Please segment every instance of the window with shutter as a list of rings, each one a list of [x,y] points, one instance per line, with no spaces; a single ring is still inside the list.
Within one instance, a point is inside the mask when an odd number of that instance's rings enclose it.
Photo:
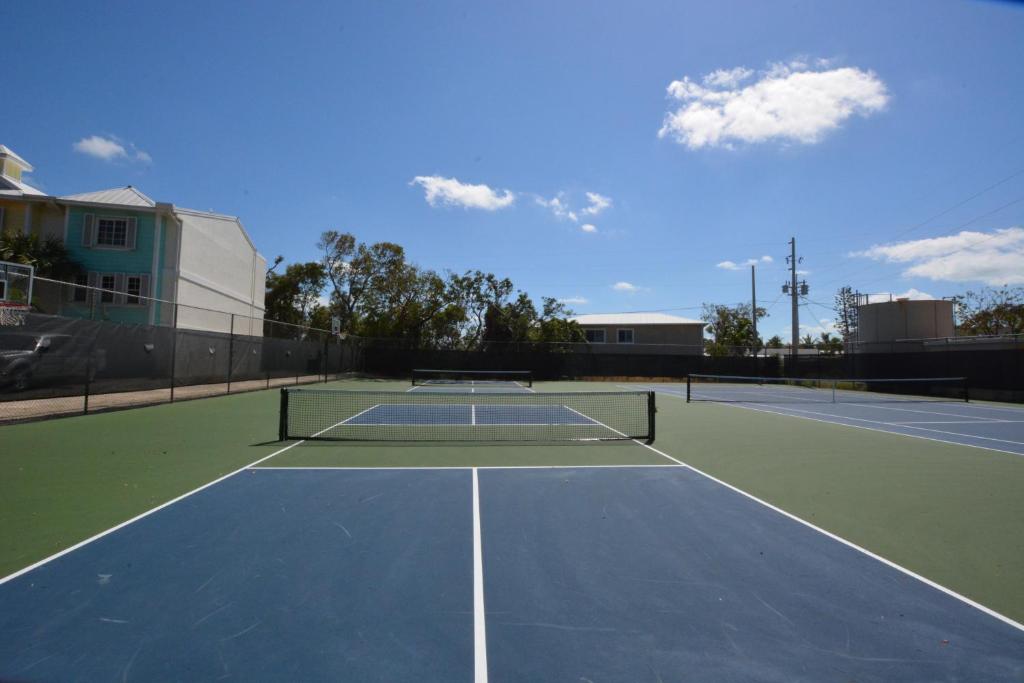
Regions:
[[[88,303],[88,294],[89,278],[87,274],[82,274],[75,277],[74,286],[70,287],[70,301],[77,303]]]
[[[99,279],[99,287],[103,290],[100,294],[100,303],[114,303],[117,282],[115,274],[102,274]]]
[[[125,303],[131,305],[136,305],[140,304],[141,288],[141,275],[127,275],[125,287]]]
[[[128,226],[129,220],[125,218],[101,217],[96,222],[96,233],[95,244],[100,247],[123,248],[128,248]]]
[[[150,274],[140,274],[140,291],[139,295],[141,298],[146,299],[150,297]],[[141,303],[148,303],[148,301],[144,301]]]

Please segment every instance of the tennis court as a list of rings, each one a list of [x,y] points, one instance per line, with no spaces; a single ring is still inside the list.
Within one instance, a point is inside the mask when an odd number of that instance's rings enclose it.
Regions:
[[[888,384],[884,380],[869,389],[842,388],[854,382],[808,380],[800,381],[768,380],[761,378],[708,378],[716,381],[692,382],[688,392],[686,383],[668,383],[633,385],[628,388],[651,390],[678,399],[713,402],[748,410],[767,412],[867,429],[872,429],[1024,455],[1024,408],[1012,405],[969,401],[961,378],[928,380],[905,380]],[[863,386],[872,383],[860,380]]]
[[[0,434],[19,451],[27,444],[47,453],[4,455],[9,506],[0,518],[5,579],[0,579],[0,677],[21,680],[143,680],[166,679],[526,681],[745,680],[1020,680],[1024,667],[1024,601],[1017,578],[1024,562],[1018,536],[1024,461],[1007,453],[801,419],[714,402],[689,404],[657,386],[657,440],[646,445],[650,391],[584,383],[406,385],[396,382],[351,381],[281,394],[273,391],[4,428]],[[941,512],[936,529],[921,525],[920,515]],[[276,441],[282,422],[288,433],[319,437]],[[970,488],[949,485],[971,475]],[[929,483],[908,495],[908,482]],[[948,411],[953,402],[925,406]]]

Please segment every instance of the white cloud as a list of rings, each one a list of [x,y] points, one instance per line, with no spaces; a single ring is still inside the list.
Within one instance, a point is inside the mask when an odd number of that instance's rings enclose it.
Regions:
[[[1024,284],[1024,227],[1011,227],[990,232],[962,231],[954,235],[877,245],[850,255],[891,263],[910,264],[902,273],[904,277],[923,277],[935,281],[967,282],[979,281],[992,286]]]
[[[922,300],[932,300],[936,298],[930,294],[912,287],[903,293],[882,292],[880,293],[875,293],[868,295],[869,302],[878,302],[901,299]]]
[[[634,293],[640,290],[640,287],[628,282],[624,281],[620,281],[611,286],[615,291]]]
[[[773,257],[765,255],[759,259],[753,258],[747,259],[742,265],[730,260],[727,260],[717,263],[716,267],[721,269],[733,271],[742,270],[754,265],[761,263],[773,263]]]
[[[132,160],[148,164],[152,162],[152,158],[147,152],[138,149],[129,142],[127,148],[123,142],[114,136],[108,138],[96,135],[92,135],[73,143],[73,149],[80,153],[106,161],[125,160]]]
[[[549,200],[539,196],[535,197],[536,203],[541,206],[550,209],[555,216],[560,219],[567,219],[577,223],[578,217],[576,213],[570,209],[564,198],[564,193],[559,193],[558,195]]]
[[[558,300],[561,303],[569,305],[584,305],[590,302],[585,297],[579,296],[570,297],[562,298]]]
[[[673,82],[667,87],[668,95],[679,102],[678,108],[666,114],[659,137],[669,137],[693,150],[704,146],[731,148],[733,143],[760,143],[775,140],[808,144],[817,142],[852,116],[868,116],[884,109],[889,99],[887,88],[874,72],[850,67],[834,68],[826,61],[818,60],[813,67],[796,59],[786,64],[773,64],[759,74],[759,79],[740,88],[740,83],[752,77],[753,71],[742,67],[729,70],[719,69],[705,76],[700,84],[687,77]]]
[[[409,184],[418,184],[424,188],[426,201],[433,207],[441,204],[493,211],[509,207],[515,202],[515,195],[511,191],[505,190],[498,192],[483,184],[476,185],[463,183],[454,178],[446,178],[439,176],[417,176]]]
[[[588,207],[583,209],[582,213],[586,215],[597,215],[612,205],[612,199],[594,192],[585,192],[589,203]]]
[[[594,233],[598,232],[597,227],[592,224],[584,224],[580,226],[581,231],[588,233]]]

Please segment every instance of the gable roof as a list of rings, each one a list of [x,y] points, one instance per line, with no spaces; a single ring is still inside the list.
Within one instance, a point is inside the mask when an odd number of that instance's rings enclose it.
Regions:
[[[34,170],[32,166],[25,160],[8,147],[0,143],[0,157],[8,157],[16,161],[21,167],[22,165],[24,171],[30,172]]]
[[[0,197],[19,197],[27,195],[33,196],[46,197],[45,193],[23,182],[15,180],[9,177],[0,175]]]
[[[130,185],[122,188],[115,188],[99,191],[62,196],[61,199],[75,201],[147,208],[154,208],[156,204],[152,199],[132,186]]]
[[[660,313],[613,313],[609,314],[590,314],[575,316],[572,320],[582,325],[676,325],[693,324],[706,325],[703,321]]]

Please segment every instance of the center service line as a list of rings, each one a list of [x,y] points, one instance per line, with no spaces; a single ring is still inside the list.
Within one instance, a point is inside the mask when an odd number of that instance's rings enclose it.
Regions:
[[[472,471],[473,495],[473,554],[474,576],[473,580],[474,620],[474,635],[475,683],[487,683],[488,677],[484,597],[480,514],[478,472],[475,466]]]

